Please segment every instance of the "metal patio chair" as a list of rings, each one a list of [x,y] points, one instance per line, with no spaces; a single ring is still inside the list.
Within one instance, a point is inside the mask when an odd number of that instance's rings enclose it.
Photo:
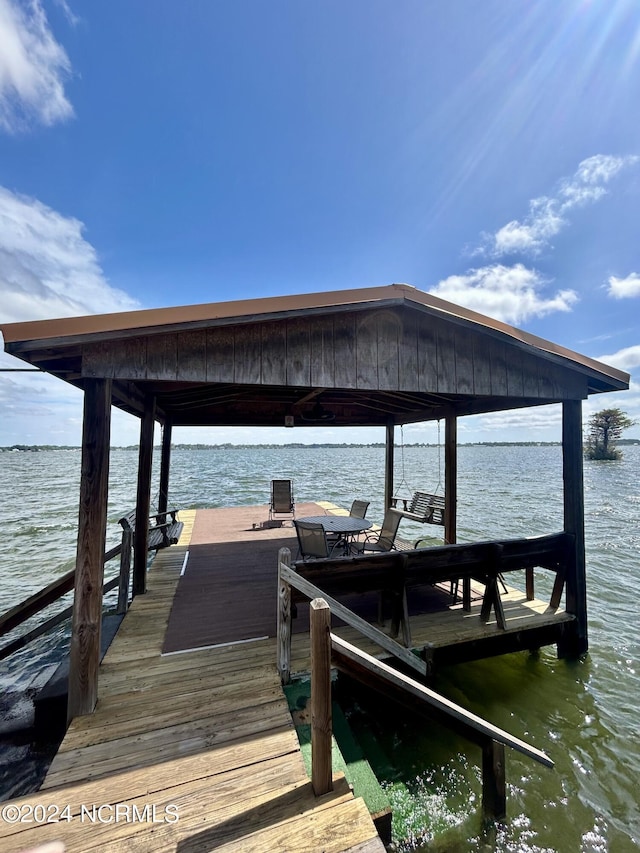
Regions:
[[[355,499],[352,504],[349,514],[354,517],[359,518],[365,518],[367,510],[370,504],[370,502]]]
[[[269,509],[269,520],[273,520],[278,516],[288,516],[295,517],[295,503],[293,493],[292,481],[288,479],[271,480],[270,502]]]
[[[343,539],[333,543],[328,540],[325,530],[321,523],[298,520],[294,520],[298,542],[299,555],[303,560],[325,558],[333,556],[343,556],[345,552]]]
[[[352,547],[359,553],[368,552],[383,552],[392,550],[402,516],[400,513],[392,509],[388,509],[385,513],[382,526],[379,532],[373,536],[366,537],[363,541],[353,543]]]

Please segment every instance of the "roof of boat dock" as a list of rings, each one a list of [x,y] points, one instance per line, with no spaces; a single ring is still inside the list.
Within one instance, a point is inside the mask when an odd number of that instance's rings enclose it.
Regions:
[[[176,425],[234,424],[281,425],[288,414],[301,426],[331,420],[334,425],[372,425],[434,419],[448,413],[469,414],[586,398],[588,394],[629,388],[629,374],[514,327],[443,300],[403,283],[384,286],[36,321],[1,325],[6,351],[43,370],[81,387],[91,377],[114,380],[113,404],[138,415],[144,410],[143,397],[156,396],[159,420],[169,419]]]

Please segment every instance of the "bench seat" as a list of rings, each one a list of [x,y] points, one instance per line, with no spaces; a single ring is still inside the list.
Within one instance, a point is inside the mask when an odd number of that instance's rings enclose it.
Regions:
[[[444,496],[431,494],[419,491],[416,491],[410,500],[395,498],[392,499],[392,506],[404,517],[419,523],[428,523],[444,525],[445,500]],[[404,509],[398,509],[397,504],[402,502]]]
[[[148,550],[157,550],[177,543],[183,530],[184,524],[177,519],[178,509],[173,509],[163,513],[155,513],[150,516],[148,522]],[[130,530],[135,539],[136,511],[135,509],[118,520],[124,530]]]

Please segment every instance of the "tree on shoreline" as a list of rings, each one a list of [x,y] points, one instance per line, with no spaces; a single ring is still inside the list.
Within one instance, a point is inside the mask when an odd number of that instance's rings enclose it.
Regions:
[[[601,410],[592,415],[589,421],[590,432],[585,448],[585,456],[591,460],[617,460],[622,458],[622,452],[614,446],[624,430],[634,425],[634,421],[629,418],[626,413],[618,408]]]

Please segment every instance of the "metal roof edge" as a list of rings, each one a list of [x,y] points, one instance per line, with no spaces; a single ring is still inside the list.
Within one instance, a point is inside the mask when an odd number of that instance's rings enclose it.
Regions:
[[[630,374],[500,321],[442,299],[405,283],[343,290],[189,305],[63,318],[0,324],[6,351],[11,352],[14,344],[57,339],[55,345],[60,345],[61,339],[132,331],[149,332],[169,327],[214,321],[225,322],[285,313],[345,307],[352,305],[381,302],[401,302],[420,306],[428,311],[441,316],[446,315],[501,334],[553,357],[565,359],[589,372],[605,376],[621,388],[629,386]]]
[[[329,291],[287,296],[263,297],[251,299],[139,310],[0,324],[5,342],[10,343],[121,331],[146,330],[166,325],[187,324],[197,321],[218,320],[276,313],[337,306],[388,299],[391,291],[398,291],[398,298],[402,298],[402,293],[409,285],[388,285],[339,291]]]

